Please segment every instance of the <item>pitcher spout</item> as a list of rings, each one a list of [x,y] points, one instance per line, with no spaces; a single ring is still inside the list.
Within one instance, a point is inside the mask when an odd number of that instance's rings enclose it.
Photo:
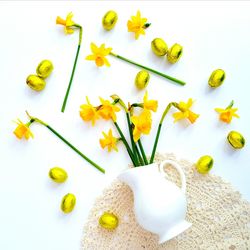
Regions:
[[[138,173],[136,172],[138,172],[136,168],[132,168],[134,169],[130,169],[123,172],[117,177],[118,179],[119,180],[123,182],[129,186],[133,191],[135,187],[136,189],[137,180],[138,176],[137,178]]]
[[[158,169],[157,164],[153,163],[142,167],[134,167],[127,170],[126,170],[119,175],[118,176],[117,178],[121,181],[127,184],[133,191],[136,190],[137,187],[144,183],[148,183],[147,179],[152,179],[154,176],[159,177],[159,173]]]
[[[159,236],[159,244],[161,244],[175,237],[183,232],[193,225],[185,220],[172,227],[168,230],[160,235]]]

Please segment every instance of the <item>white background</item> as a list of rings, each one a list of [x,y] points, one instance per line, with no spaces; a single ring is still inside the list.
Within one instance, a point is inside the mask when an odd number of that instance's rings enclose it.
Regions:
[[[159,100],[159,111],[153,116],[154,124],[151,135],[143,138],[146,151],[151,151],[159,119],[166,105],[171,101],[186,100],[190,97],[196,100],[192,110],[201,116],[193,126],[186,121],[174,124],[172,117],[168,116],[164,123],[158,148],[158,152],[173,152],[179,157],[195,162],[201,155],[208,154],[213,156],[215,163],[211,173],[219,175],[231,183],[242,193],[244,198],[250,201],[250,183],[249,126],[250,122],[249,103],[250,14],[250,2],[186,2],[149,2],[99,2],[95,1],[87,2],[55,2],[0,2],[1,39],[0,54],[1,73],[0,108],[0,250],[43,250],[74,250],[79,249],[83,226],[95,198],[110,181],[114,175],[125,169],[130,161],[122,145],[119,146],[119,153],[108,153],[100,148],[98,141],[103,130],[107,132],[112,123],[99,121],[95,127],[81,121],[78,113],[80,104],[84,103],[87,94],[93,104],[99,105],[98,95],[106,98],[115,93],[121,96],[125,102],[140,102],[145,91],[137,91],[134,85],[134,78],[139,69],[109,56],[111,67],[98,68],[84,57],[91,53],[89,47],[91,40],[98,45],[104,43],[116,53],[186,81],[186,87],[178,86],[162,78],[152,74],[148,89],[150,98]],[[107,170],[106,176],[98,172],[44,127],[34,124],[32,128],[35,138],[28,141],[16,139],[12,133],[15,128],[14,119],[19,118],[26,120],[25,110],[47,122],[61,133],[75,145]],[[61,106],[72,68],[78,40],[78,34],[64,35],[63,28],[55,24],[56,15],[64,17],[70,11],[74,12],[74,20],[83,26],[83,40],[73,84],[65,114],[60,113]],[[162,37],[169,46],[177,42],[184,46],[184,55],[176,65],[169,65],[164,58],[155,57],[150,48],[150,42],[156,37]],[[51,59],[54,64],[54,71],[47,81],[46,89],[38,94],[26,86],[25,80],[28,75],[35,72],[36,66],[43,59]],[[146,35],[135,40],[132,34],[127,32],[126,24],[131,15],[135,15],[138,8],[152,25],[146,31]],[[233,98],[239,110],[240,119],[234,119],[230,125],[219,122],[214,107],[226,107]],[[245,136],[247,143],[243,150],[235,151],[226,143],[226,135],[231,130],[238,130]],[[225,84],[214,91],[209,88],[207,82],[211,72],[218,67],[224,69],[227,73]],[[48,170],[56,165],[67,170],[69,177],[67,183],[59,185],[52,183],[48,177]],[[70,191],[77,196],[77,204],[72,214],[64,215],[60,210],[61,198]],[[119,18],[115,28],[109,32],[104,31],[101,25],[102,16],[110,9],[116,10]],[[122,128],[127,128],[121,111],[118,118]]]

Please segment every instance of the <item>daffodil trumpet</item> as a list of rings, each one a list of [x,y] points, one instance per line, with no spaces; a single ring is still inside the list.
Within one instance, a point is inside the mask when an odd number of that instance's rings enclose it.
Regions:
[[[112,52],[110,52],[110,56],[111,55],[115,57],[131,64],[139,67],[151,72],[160,76],[176,83],[183,86],[187,83],[183,81],[168,75],[162,73],[158,71],[143,65],[135,62],[120,55],[116,54]]]
[[[74,146],[66,139],[53,128],[50,125],[39,119],[28,114],[30,113],[26,112],[30,120],[29,123],[29,125],[34,122],[36,122],[46,127],[55,135],[60,139],[67,145],[72,149],[79,155],[83,158],[89,163],[97,169],[103,173],[105,173],[105,170],[97,164],[94,162],[80,151]]]
[[[73,80],[74,75],[76,67],[79,54],[82,40],[82,26],[73,22],[72,20],[73,14],[71,13],[69,13],[66,18],[66,20],[63,19],[59,17],[57,17],[56,22],[56,24],[59,24],[65,26],[64,29],[64,30],[66,34],[73,34],[75,29],[79,29],[79,38],[78,45],[74,62],[73,67],[71,74],[70,79],[66,92],[61,109],[61,112],[64,112],[65,110],[69,94]]]

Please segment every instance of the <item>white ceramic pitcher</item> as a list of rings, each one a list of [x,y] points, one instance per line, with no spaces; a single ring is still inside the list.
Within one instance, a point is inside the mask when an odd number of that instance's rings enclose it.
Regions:
[[[134,210],[137,221],[143,228],[158,235],[160,244],[178,235],[190,227],[192,225],[185,220],[186,211],[187,207],[185,194],[186,190],[186,181],[185,176],[180,166],[175,162],[170,160],[166,160],[160,164],[160,171],[156,163],[144,166],[132,168],[125,171],[118,176],[118,179],[127,184],[132,189],[134,196]],[[166,174],[163,169],[166,164],[170,164],[179,172],[183,186],[180,188],[175,184],[165,178]]]

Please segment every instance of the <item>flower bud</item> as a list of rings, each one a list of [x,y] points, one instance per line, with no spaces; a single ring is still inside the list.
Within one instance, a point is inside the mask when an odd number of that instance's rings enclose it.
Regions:
[[[229,143],[230,143],[232,147],[236,149],[240,149],[244,147],[245,143],[245,138],[244,140],[243,134],[242,136],[239,132],[235,131],[232,131],[228,134],[227,139]]]
[[[76,198],[74,194],[69,193],[67,194],[63,197],[63,198],[61,202],[61,210],[65,213],[69,213],[74,209],[76,202]]]
[[[140,71],[139,71],[136,76],[135,80],[135,84],[138,89],[142,89],[146,87],[148,85],[150,78],[150,76],[148,72],[144,70]]]
[[[62,183],[66,181],[68,177],[67,173],[64,169],[57,167],[53,167],[55,168],[50,169],[49,173],[49,177],[54,181],[58,183]]]
[[[111,10],[107,12],[104,16],[102,20],[102,24],[104,29],[107,30],[111,30],[115,25],[118,19],[118,16],[116,12],[112,10]]]
[[[26,80],[27,85],[32,89],[36,91],[40,91],[44,89],[46,85],[46,83],[43,79],[36,75],[29,75]]]
[[[170,63],[174,64],[175,63],[179,60],[182,55],[183,51],[183,47],[180,45],[176,43],[177,44],[175,44],[168,50],[167,55],[167,59]]]
[[[208,155],[207,155],[200,157],[200,158],[195,165],[196,168],[199,173],[203,174],[207,174],[213,166],[213,158],[210,156]]]
[[[164,40],[160,38],[155,38],[151,43],[151,47],[153,52],[158,56],[163,56],[167,53],[168,47]]]
[[[112,230],[116,228],[117,228],[119,222],[117,216],[112,213],[104,212],[102,216],[99,219],[99,225],[102,227],[106,229],[110,229]]]
[[[48,77],[51,73],[54,67],[53,66],[52,62],[48,60],[45,60],[41,61],[37,67],[36,72],[38,76],[44,79]]]
[[[211,86],[209,87],[215,88],[219,87],[223,82],[224,81],[226,76],[224,70],[220,69],[217,69],[213,71],[209,79],[208,84]]]

